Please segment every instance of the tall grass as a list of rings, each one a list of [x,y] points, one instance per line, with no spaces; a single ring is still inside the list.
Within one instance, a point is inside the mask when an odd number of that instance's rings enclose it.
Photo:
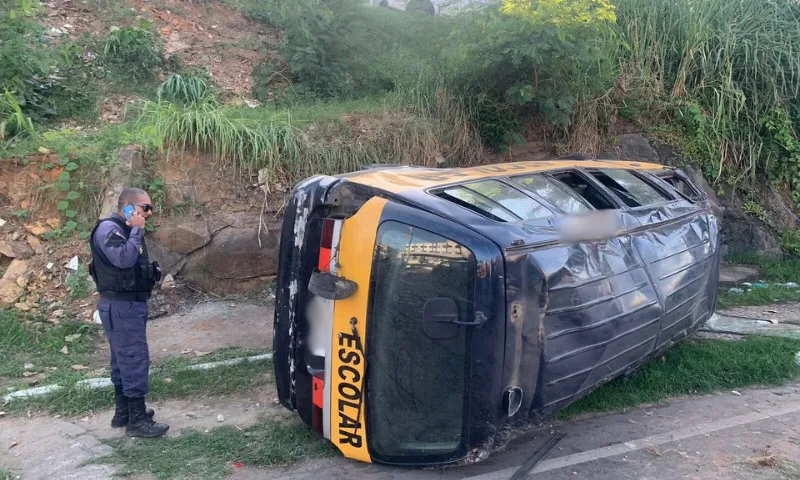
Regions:
[[[310,105],[293,113],[260,107],[253,109],[218,104],[211,96],[202,101],[181,105],[161,101],[147,103],[139,120],[141,127],[155,134],[167,149],[209,151],[221,165],[233,167],[239,174],[267,168],[272,182],[293,182],[314,174],[337,174],[352,171],[373,163],[394,163],[431,166],[448,165],[469,165],[481,162],[483,158],[481,142],[470,123],[470,117],[460,100],[440,87],[427,93],[416,91],[391,94],[368,101],[358,100],[352,102],[356,109],[355,115],[348,101],[330,105],[323,104],[317,109]]]
[[[764,121],[778,110],[788,109],[790,102],[796,102],[800,88],[800,6],[792,0],[619,0],[617,7],[619,32],[626,40],[630,49],[627,68],[650,93],[679,100],[678,118],[685,121],[697,138],[701,150],[714,162],[717,178],[724,172],[737,174],[739,180],[746,176],[755,177],[757,169],[771,166],[772,156],[762,130]]]

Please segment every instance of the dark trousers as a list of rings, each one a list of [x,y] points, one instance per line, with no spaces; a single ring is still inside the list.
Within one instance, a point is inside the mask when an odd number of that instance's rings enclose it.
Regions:
[[[146,331],[148,312],[147,302],[141,301],[129,301],[109,300],[101,297],[98,306],[99,314],[110,344],[111,358],[111,379],[115,386],[121,386],[125,396],[131,398],[142,398],[146,396],[149,390],[149,372],[150,362]]]

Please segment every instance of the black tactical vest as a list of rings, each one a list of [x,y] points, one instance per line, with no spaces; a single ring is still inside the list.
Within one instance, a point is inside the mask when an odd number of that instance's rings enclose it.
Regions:
[[[89,267],[89,271],[97,286],[100,296],[111,300],[144,301],[148,299],[156,282],[160,279],[160,270],[157,263],[150,263],[146,244],[143,237],[140,253],[136,263],[132,268],[122,269],[115,267],[95,245],[94,236],[100,224],[106,221],[111,221],[118,225],[124,233],[126,239],[129,237],[131,230],[122,219],[113,217],[98,221],[90,237],[90,244],[92,255],[92,262]]]

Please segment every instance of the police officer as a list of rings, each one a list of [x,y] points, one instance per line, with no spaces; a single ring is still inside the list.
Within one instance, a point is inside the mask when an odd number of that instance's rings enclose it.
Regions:
[[[157,263],[150,263],[144,236],[145,221],[154,213],[149,195],[143,190],[134,188],[125,188],[118,199],[118,211],[97,223],[90,238],[92,257],[90,272],[96,283],[100,298],[98,305],[99,314],[110,345],[111,357],[111,379],[115,389],[116,411],[111,423],[114,428],[126,426],[126,435],[134,437],[157,437],[165,434],[170,426],[153,421],[154,412],[145,406],[145,397],[148,393],[150,360],[146,334],[148,311],[147,301],[155,284],[160,278],[161,273]]]

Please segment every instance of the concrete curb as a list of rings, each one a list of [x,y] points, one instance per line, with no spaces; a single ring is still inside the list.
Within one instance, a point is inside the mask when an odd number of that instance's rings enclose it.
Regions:
[[[236,365],[245,362],[254,362],[272,359],[273,353],[267,353],[248,357],[242,357],[228,360],[191,365],[179,371],[191,371],[208,370],[224,366]],[[7,403],[15,399],[23,399],[45,395],[62,390],[65,387],[58,385],[49,385],[13,392],[3,397],[3,402]],[[91,378],[82,380],[76,383],[77,387],[95,389],[109,387],[113,385],[109,378]]]

